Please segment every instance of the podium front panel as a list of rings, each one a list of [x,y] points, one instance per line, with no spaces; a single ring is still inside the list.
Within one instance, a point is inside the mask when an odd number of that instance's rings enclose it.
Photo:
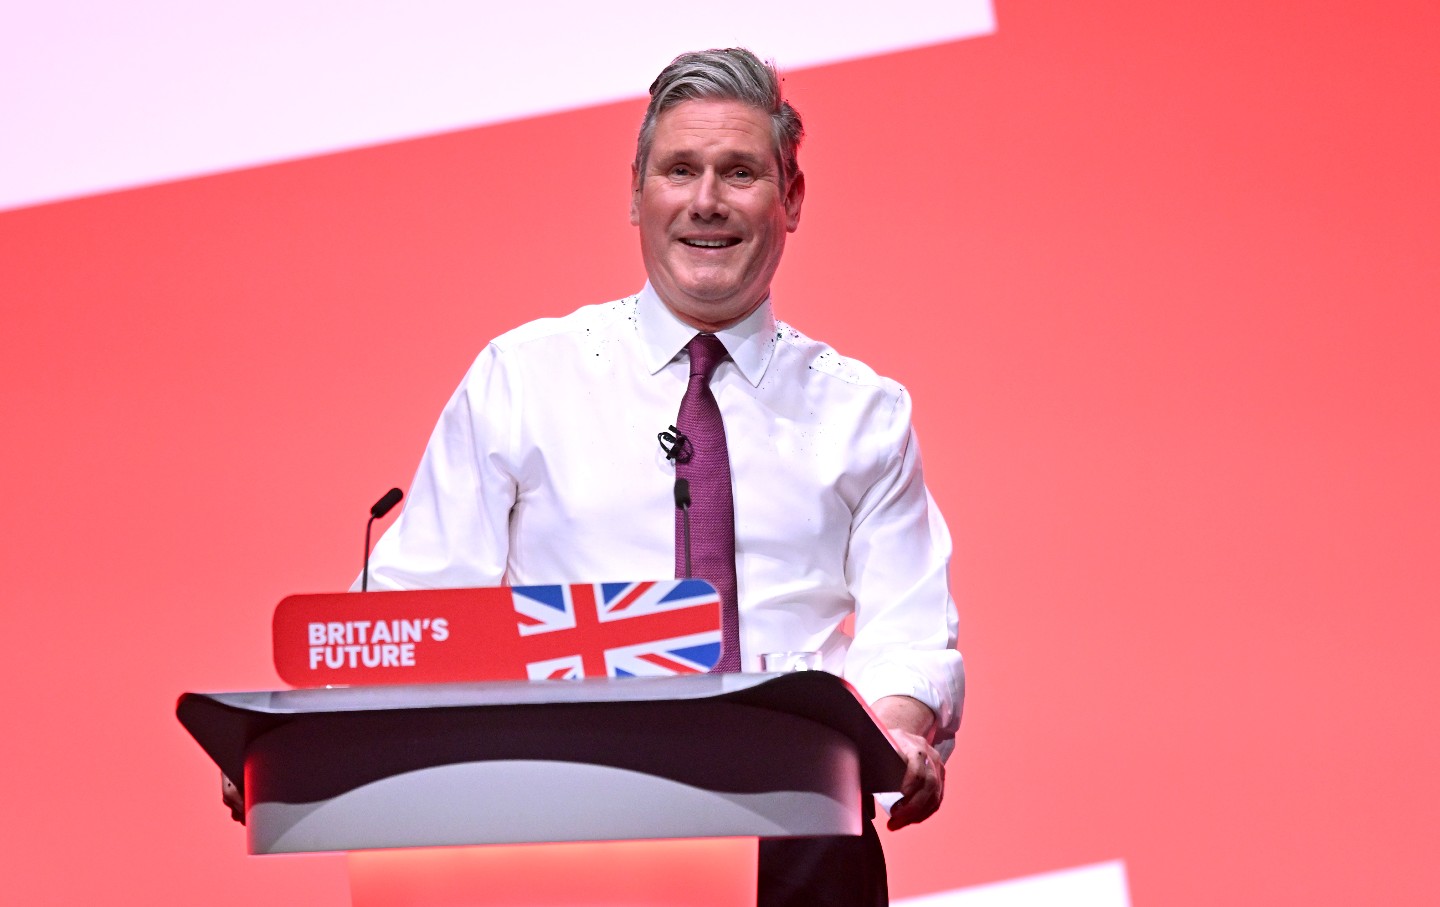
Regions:
[[[653,704],[600,710],[585,707],[515,708],[490,715],[385,713],[325,718],[284,726],[257,739],[248,750],[245,780],[250,851],[259,854],[442,845],[744,836],[853,835],[861,832],[859,762],[853,743],[837,731],[808,720],[723,702]]]

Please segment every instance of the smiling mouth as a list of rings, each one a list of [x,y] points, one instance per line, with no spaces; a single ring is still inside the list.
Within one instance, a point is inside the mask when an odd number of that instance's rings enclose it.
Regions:
[[[680,241],[684,244],[696,248],[710,249],[715,248],[725,248],[740,244],[739,238],[715,239],[694,239],[682,238]]]

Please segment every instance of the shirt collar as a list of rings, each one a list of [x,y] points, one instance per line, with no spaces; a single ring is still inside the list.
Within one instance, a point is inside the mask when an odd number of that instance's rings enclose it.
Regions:
[[[696,329],[682,321],[665,305],[648,281],[638,296],[638,329],[650,373],[654,374],[674,360],[697,333]],[[734,325],[716,332],[736,366],[750,384],[757,386],[773,356],[777,332],[771,299],[769,295],[750,315]]]

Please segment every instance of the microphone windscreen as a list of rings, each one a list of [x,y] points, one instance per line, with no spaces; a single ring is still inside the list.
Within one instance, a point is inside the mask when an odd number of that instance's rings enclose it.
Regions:
[[[688,479],[681,477],[677,477],[674,488],[674,494],[676,506],[678,508],[684,509],[689,507],[691,503],[690,488]]]
[[[403,499],[403,492],[398,488],[392,488],[373,505],[370,512],[373,519],[377,519],[382,517],[386,514],[397,504]]]

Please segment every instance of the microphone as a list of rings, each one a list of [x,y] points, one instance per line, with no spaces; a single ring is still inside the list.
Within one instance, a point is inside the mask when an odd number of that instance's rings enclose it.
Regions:
[[[688,462],[690,458],[690,453],[688,449],[689,442],[686,436],[674,425],[670,425],[666,430],[657,434],[657,439],[667,459],[674,463],[681,463]]]
[[[692,578],[691,543],[689,508],[691,504],[690,485],[688,479],[681,477],[677,477],[675,482],[674,491],[675,505],[681,511],[683,528],[685,579]]]
[[[363,568],[362,573],[362,592],[368,591],[368,571],[371,546],[371,531],[375,520],[384,516],[400,502],[404,496],[402,490],[398,488],[392,488],[381,497],[370,509],[370,518],[366,526]]]
[[[403,491],[398,488],[392,488],[373,505],[370,511],[372,519],[378,519],[384,516],[397,504],[403,499]]]

